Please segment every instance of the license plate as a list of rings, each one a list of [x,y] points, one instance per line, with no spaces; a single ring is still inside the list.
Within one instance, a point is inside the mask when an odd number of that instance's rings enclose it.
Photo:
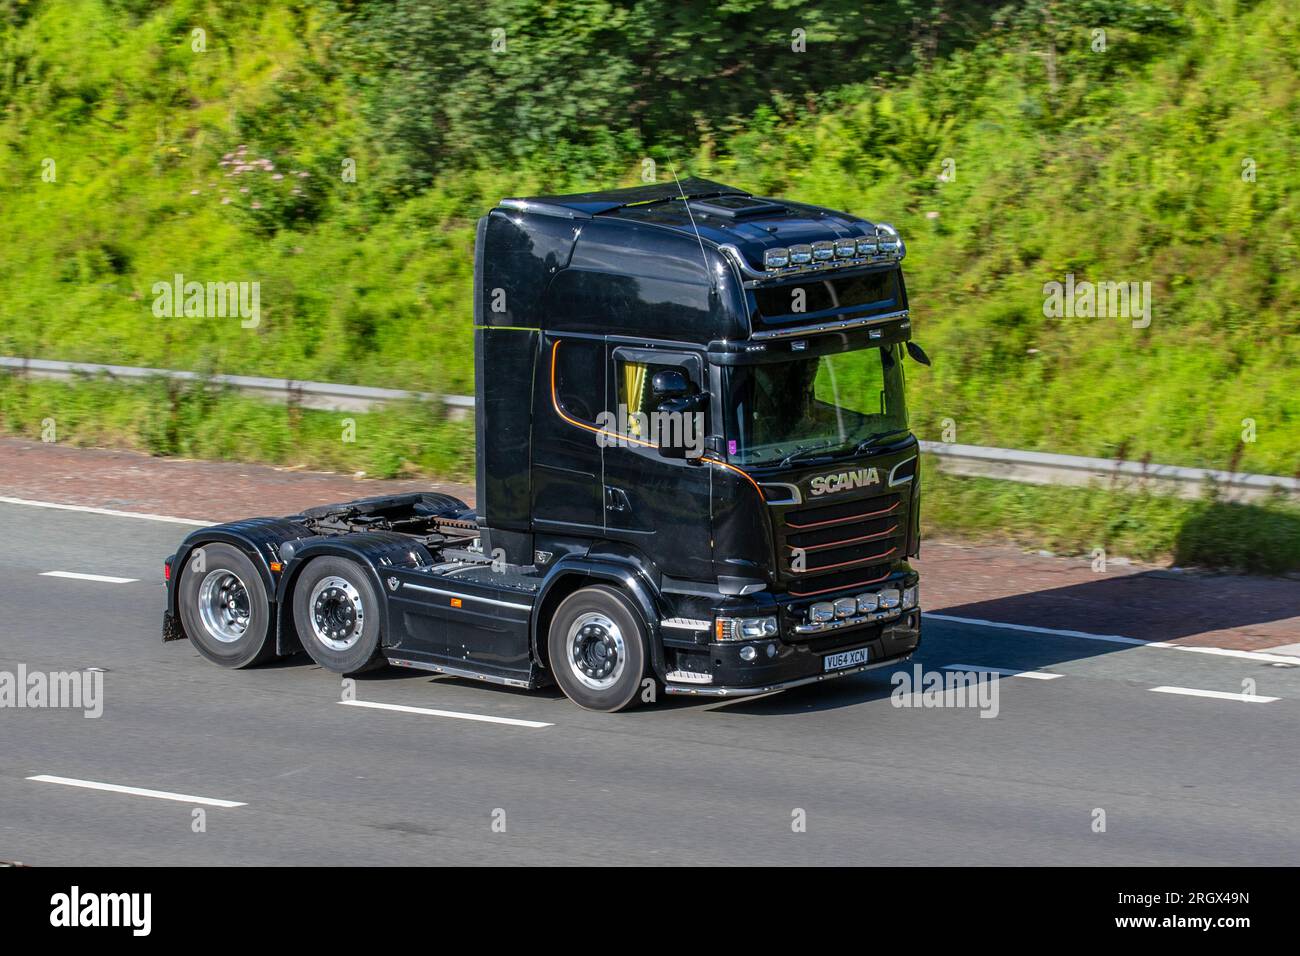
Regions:
[[[865,647],[857,649],[828,655],[824,657],[824,672],[829,672],[867,663],[869,659],[869,647]]]

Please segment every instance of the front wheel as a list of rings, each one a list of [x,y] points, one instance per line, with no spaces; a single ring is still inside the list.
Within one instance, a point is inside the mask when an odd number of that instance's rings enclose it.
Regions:
[[[555,679],[568,698],[583,708],[605,712],[619,711],[634,703],[647,669],[646,629],[636,608],[624,593],[610,586],[596,585],[579,590],[563,600],[552,618],[548,639],[548,654]]]

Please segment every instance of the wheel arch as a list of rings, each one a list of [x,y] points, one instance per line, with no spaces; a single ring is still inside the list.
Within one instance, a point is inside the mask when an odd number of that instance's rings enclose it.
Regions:
[[[295,590],[304,571],[314,559],[327,556],[338,557],[355,562],[367,576],[377,596],[381,633],[381,647],[391,646],[394,636],[390,623],[388,593],[383,578],[385,570],[394,567],[408,567],[432,563],[432,559],[425,547],[402,536],[384,532],[365,532],[357,534],[312,538],[297,542],[281,576],[275,598],[276,604],[286,611],[277,617],[277,651],[283,655],[303,649],[293,622],[292,605]],[[399,563],[394,557],[403,559]]]
[[[580,556],[568,556],[556,563],[547,576],[537,599],[531,625],[530,642],[533,655],[538,664],[549,676],[551,672],[547,644],[549,626],[560,603],[571,594],[587,586],[598,584],[611,584],[631,599],[646,626],[648,648],[653,669],[661,677],[665,671],[663,650],[659,635],[658,591],[635,564],[608,559],[594,560]]]
[[[167,584],[167,609],[180,633],[188,638],[179,606],[179,584],[182,573],[195,551],[209,544],[226,544],[236,548],[250,559],[257,570],[267,597],[273,627],[278,635],[280,618],[276,598],[277,585],[271,567],[273,548],[282,538],[275,535],[249,533],[247,530],[228,526],[215,526],[197,531],[186,537],[171,558],[171,571]]]

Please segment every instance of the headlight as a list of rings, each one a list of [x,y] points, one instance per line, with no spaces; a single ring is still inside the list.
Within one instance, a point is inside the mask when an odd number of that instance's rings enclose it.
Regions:
[[[774,269],[783,268],[789,265],[790,261],[790,253],[789,249],[783,247],[767,249],[764,254],[764,265],[766,269]]]
[[[779,633],[779,627],[775,616],[753,618],[717,618],[715,634],[718,641],[735,640],[751,640],[774,637]]]
[[[826,261],[832,259],[835,254],[834,243],[830,241],[819,241],[812,244],[812,248],[813,258],[817,261]]]
[[[859,238],[856,243],[858,256],[876,256],[879,252],[878,240],[873,234],[872,236]]]
[[[809,609],[809,621],[816,623],[827,622],[832,620],[835,615],[835,609],[833,604],[829,602],[820,602],[812,605]]]
[[[871,613],[877,610],[878,604],[878,595],[874,592],[857,595],[856,604],[858,613],[863,614]]]
[[[899,607],[900,599],[900,593],[898,589],[892,588],[888,588],[878,592],[879,607],[883,610],[894,609]]]
[[[810,264],[813,260],[813,250],[811,245],[804,244],[789,247],[789,261],[791,265],[805,265]]]
[[[834,253],[836,258],[853,258],[856,254],[856,241],[851,237],[846,239],[836,239],[834,242]]]
[[[914,585],[905,589],[902,596],[902,608],[909,609],[918,606],[919,600],[919,585]]]

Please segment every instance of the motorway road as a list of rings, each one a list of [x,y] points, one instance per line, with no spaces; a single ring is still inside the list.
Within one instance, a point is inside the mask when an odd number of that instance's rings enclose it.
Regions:
[[[552,691],[531,693],[389,668],[356,681],[360,700],[545,723],[534,727],[340,705],[340,679],[300,658],[252,671],[230,672],[203,661],[187,642],[160,643],[161,561],[189,528],[159,521],[0,504],[0,671],[104,668],[105,705],[99,720],[72,710],[0,709],[0,859],[37,865],[202,864],[748,863],[753,864],[1297,864],[1300,860],[1299,666],[1270,655],[1223,656],[928,619],[916,662],[931,670],[964,663],[1059,676],[998,678],[998,716],[989,720],[974,708],[895,708],[888,669],[749,701],[670,700],[618,716],[583,712]],[[206,807],[206,832],[193,832],[193,804],[28,780],[39,774],[239,802],[243,807]],[[1241,695],[1248,678],[1259,701],[1152,691],[1160,685]],[[46,576],[50,570],[137,579],[122,583]],[[1105,832],[1094,832],[1095,809],[1105,810]],[[807,830],[794,832],[799,809]]]

